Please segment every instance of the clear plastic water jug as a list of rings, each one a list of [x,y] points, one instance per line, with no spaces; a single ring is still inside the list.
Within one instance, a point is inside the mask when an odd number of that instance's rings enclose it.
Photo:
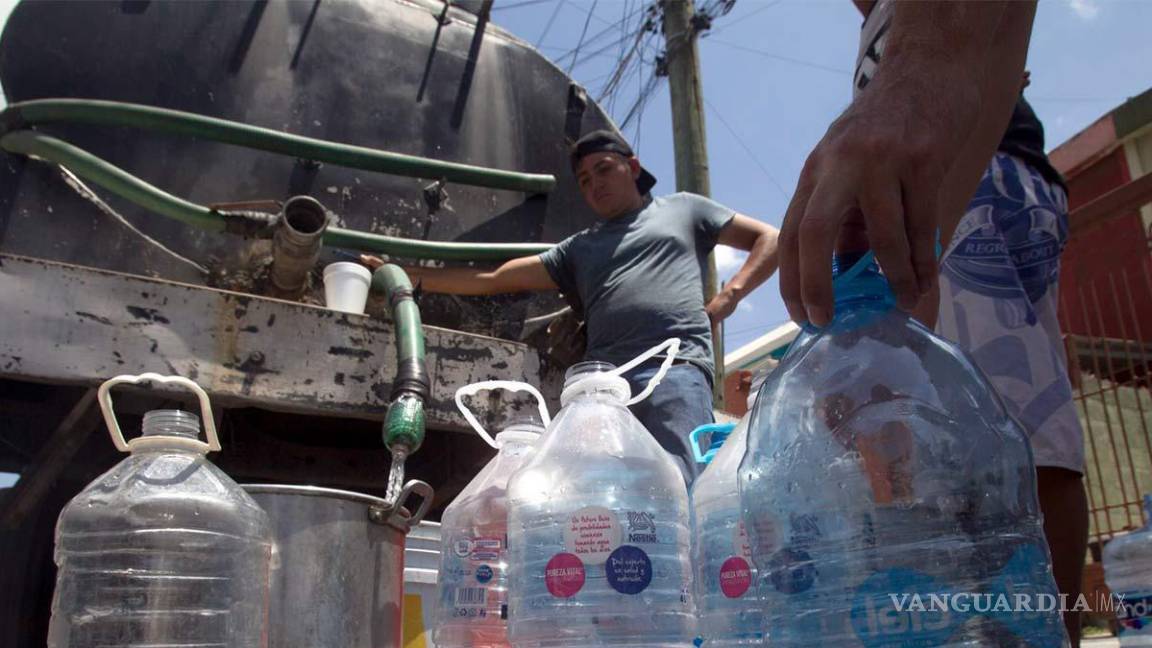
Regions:
[[[891,289],[869,255],[838,258],[835,271],[836,315],[826,329],[807,328],[765,383],[750,415],[747,452],[740,468],[741,499],[760,586],[768,645],[783,647],[820,646],[1005,646],[1058,647],[1066,640],[1039,511],[1034,467],[1026,435],[971,359],[894,307]]]
[[[220,450],[206,393],[188,379],[148,374],[113,378],[102,385],[97,395],[116,448],[132,453],[69,501],[57,523],[55,557],[58,570],[48,641],[49,648],[159,647],[170,648],[255,648],[267,646],[267,595],[272,539],[268,517],[237,484],[205,458],[209,450]],[[199,441],[201,419],[181,410],[155,410],[144,415],[143,436],[125,442],[115,418],[108,389],[115,384],[146,381],[180,384],[198,393],[208,442]]]
[[[1104,546],[1103,557],[1106,583],[1114,596],[1119,624],[1119,641],[1123,648],[1142,646],[1152,647],[1152,494],[1146,494],[1143,501],[1144,505],[1145,525],[1140,529],[1114,538]]]
[[[688,495],[679,467],[627,408],[628,402],[646,398],[672,361],[679,342],[673,339],[618,369],[602,362],[584,362],[569,369],[561,400],[563,405],[542,439],[536,454],[509,482],[510,636],[514,646],[690,646],[694,637]],[[667,346],[673,347],[651,385],[635,399],[621,373]]]
[[[698,460],[708,465],[692,487],[691,496],[695,542],[693,555],[698,616],[698,632],[704,646],[763,645],[762,611],[755,588],[756,574],[740,504],[737,474],[747,443],[747,416],[734,425],[728,423],[726,431],[717,425],[703,426],[693,432],[693,450],[699,452],[699,442],[707,434],[710,444],[709,452],[698,454]]]
[[[448,506],[442,515],[440,563],[437,587],[434,640],[437,648],[503,648],[508,646],[507,609],[508,583],[507,527],[508,521],[507,487],[509,479],[533,454],[536,443],[550,419],[542,395],[531,385],[507,381],[489,381],[466,386],[457,391],[456,402],[462,413],[478,432],[498,453]],[[464,402],[462,397],[493,389],[527,391],[537,398],[540,420],[522,417],[515,419],[492,439]]]

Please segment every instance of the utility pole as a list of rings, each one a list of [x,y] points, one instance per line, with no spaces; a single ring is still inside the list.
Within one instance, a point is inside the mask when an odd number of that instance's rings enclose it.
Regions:
[[[706,24],[697,16],[693,0],[662,0],[664,12],[664,27],[667,70],[670,90],[677,190],[710,196],[710,186],[705,129],[704,110],[697,37],[698,31]],[[724,347],[721,326],[713,326],[712,333],[715,368],[714,405],[718,408],[723,408]],[[717,291],[717,274],[714,254],[710,254],[704,283],[705,304],[711,301]]]

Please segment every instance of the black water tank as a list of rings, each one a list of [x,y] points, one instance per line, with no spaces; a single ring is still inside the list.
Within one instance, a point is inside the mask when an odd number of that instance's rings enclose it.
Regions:
[[[442,241],[555,242],[593,222],[565,161],[567,139],[610,123],[596,105],[583,106],[572,80],[529,45],[464,9],[433,0],[358,0],[174,2],[141,0],[68,2],[24,1],[14,9],[0,42],[0,80],[10,102],[55,97],[110,99],[196,112],[318,138],[494,168],[555,174],[559,184],[548,196],[448,185],[448,202],[431,214],[423,193],[430,181],[347,169],[178,136],[104,126],[51,124],[40,129],[77,145],[174,194],[202,204],[271,199],[309,193],[339,215],[346,227],[404,237]],[[56,169],[7,154],[0,158],[0,251],[235,289],[252,290],[251,273],[268,245],[206,232],[152,215],[97,188],[116,213],[174,252],[214,270],[208,277],[143,239],[68,186]],[[562,306],[553,295],[492,300],[431,297],[422,303],[426,323],[507,337],[517,336],[524,319]],[[321,261],[342,260],[329,249]]]

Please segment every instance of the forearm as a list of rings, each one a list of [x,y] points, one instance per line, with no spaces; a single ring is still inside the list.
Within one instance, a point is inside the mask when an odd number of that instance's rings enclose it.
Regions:
[[[942,245],[946,248],[952,235],[974,194],[981,178],[1006,131],[1012,112],[1021,92],[1021,73],[1024,68],[1035,9],[1034,3],[1013,3],[1004,13],[992,44],[991,53],[985,64],[981,93],[983,106],[977,122],[969,135],[957,151],[941,190],[940,200],[941,212],[940,232]]]
[[[738,271],[729,281],[725,283],[724,290],[729,292],[737,301],[742,299],[764,283],[777,269],[779,264],[778,247],[778,232],[774,229],[758,237],[749,253],[749,257]]]
[[[1015,96],[1004,97],[998,90],[1005,83],[1018,90],[1035,8],[1035,1],[988,1],[976,2],[897,2],[881,64],[868,94],[878,94],[872,86],[888,87],[895,97],[924,104],[938,128],[946,129],[949,153],[954,154],[980,129],[997,131],[1002,136]]]
[[[405,267],[414,285],[418,285],[421,290],[431,293],[477,296],[495,294],[497,291],[492,280],[493,271],[485,269],[469,268],[443,268]]]

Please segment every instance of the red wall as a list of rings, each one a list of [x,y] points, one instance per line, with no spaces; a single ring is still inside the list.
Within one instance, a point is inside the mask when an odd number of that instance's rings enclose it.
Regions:
[[[1062,324],[1065,333],[1134,340],[1152,338],[1152,292],[1148,237],[1143,228],[1139,212],[1134,211],[1070,239],[1063,255],[1060,288],[1064,317]],[[1122,147],[1082,169],[1068,175],[1070,208],[1074,209],[1128,182],[1130,178]],[[1137,322],[1141,325],[1137,335]]]

